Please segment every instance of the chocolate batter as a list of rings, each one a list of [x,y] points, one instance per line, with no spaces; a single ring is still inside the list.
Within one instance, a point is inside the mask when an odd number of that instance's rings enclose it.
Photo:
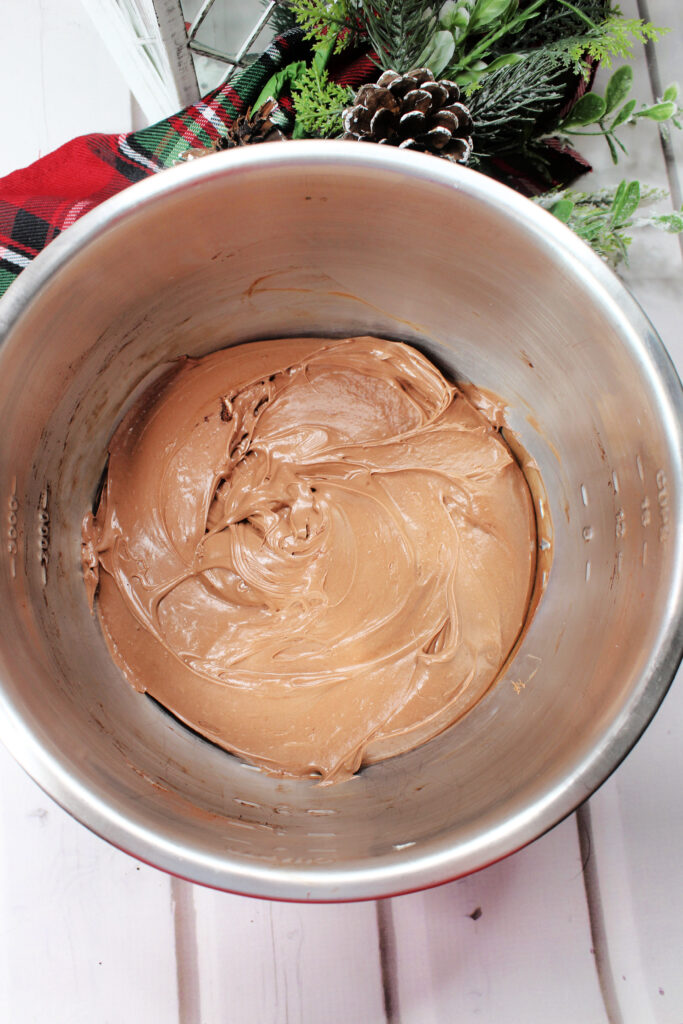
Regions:
[[[203,735],[250,762],[282,775],[345,779],[363,765],[406,751],[438,734],[471,708],[493,683],[525,623],[535,574],[536,531],[532,502],[524,476],[495,427],[421,353],[406,345],[362,336],[345,340],[291,339],[251,343],[180,362],[148,390],[128,412],[111,441],[108,473],[96,516],[88,513],[83,522],[83,565],[91,605],[97,593],[100,622],[114,660],[135,688],[149,693]]]

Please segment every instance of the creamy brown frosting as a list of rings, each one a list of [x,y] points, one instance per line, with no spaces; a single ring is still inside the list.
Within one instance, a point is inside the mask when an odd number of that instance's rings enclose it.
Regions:
[[[341,341],[303,338],[249,343],[178,363],[135,402],[112,438],[106,479],[96,515],[87,514],[83,524],[83,569],[91,603],[97,592],[99,618],[113,658],[136,689],[146,691],[200,733],[252,763],[286,775],[344,779],[366,764],[403,752],[436,735],[469,710],[491,686],[524,625],[534,580],[536,536],[533,506],[525,478],[496,427],[418,351],[406,345],[366,336]]]

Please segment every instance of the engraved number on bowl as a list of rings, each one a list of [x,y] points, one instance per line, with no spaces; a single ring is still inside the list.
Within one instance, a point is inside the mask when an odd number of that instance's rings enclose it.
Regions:
[[[42,583],[46,586],[47,580],[47,573],[49,561],[50,525],[50,516],[48,506],[48,492],[46,490],[42,492],[40,499],[40,506],[38,512],[38,541],[39,563],[41,571]]]
[[[669,535],[670,523],[670,503],[667,478],[664,471],[661,469],[656,472],[657,502],[659,513],[659,532],[658,534],[660,542],[665,541]]]
[[[8,551],[10,555],[17,556],[17,538],[18,534],[17,530],[19,502],[16,495],[12,494],[9,498],[7,515],[8,527],[7,535],[8,539]]]
[[[615,534],[617,539],[622,538],[626,532],[625,513],[623,508],[619,508],[616,514],[615,521]]]

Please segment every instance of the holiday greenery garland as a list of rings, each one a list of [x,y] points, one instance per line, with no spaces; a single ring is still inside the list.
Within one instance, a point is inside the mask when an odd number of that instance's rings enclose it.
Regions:
[[[464,110],[470,136],[457,159],[521,189],[568,224],[612,264],[625,257],[632,228],[648,225],[672,232],[683,231],[683,213],[647,215],[640,209],[664,194],[634,182],[623,182],[617,189],[574,193],[564,187],[590,166],[572,149],[583,136],[604,136],[615,164],[626,150],[625,129],[641,122],[655,122],[663,133],[682,126],[677,85],[670,85],[654,104],[631,98],[633,45],[657,41],[666,30],[642,20],[624,17],[613,0],[448,0],[440,4],[430,0],[280,0],[276,17],[277,30],[298,26],[312,44],[312,59],[287,66],[267,85],[253,110],[266,100],[290,96],[294,112],[293,137],[336,137],[351,123],[357,127],[345,136],[422,149],[443,156],[453,151],[444,136]],[[336,81],[329,65],[344,55],[368,54],[371,58],[369,84],[383,75],[380,84],[355,91]],[[597,64],[610,68],[615,60],[624,62],[612,74],[602,95],[592,88]],[[401,83],[416,69],[427,69],[432,76],[407,96]],[[451,97],[456,86],[462,103],[449,107],[436,97],[440,84]]]

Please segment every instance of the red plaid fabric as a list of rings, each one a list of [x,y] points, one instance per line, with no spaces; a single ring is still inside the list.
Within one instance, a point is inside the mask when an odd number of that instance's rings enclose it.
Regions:
[[[0,296],[49,242],[88,211],[135,182],[169,166],[188,148],[209,145],[223,135],[238,115],[249,108],[273,73],[291,61],[309,59],[310,45],[299,30],[293,30],[280,37],[232,83],[215,90],[199,102],[165,120],[138,132],[116,135],[90,135],[76,138],[28,167],[14,172],[0,180]],[[287,104],[283,104],[282,117],[287,120]]]

